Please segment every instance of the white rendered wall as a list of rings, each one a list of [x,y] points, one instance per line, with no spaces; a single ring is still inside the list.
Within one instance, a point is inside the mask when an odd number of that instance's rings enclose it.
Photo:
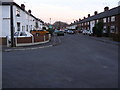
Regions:
[[[28,31],[29,33],[31,29],[33,30],[35,26],[35,22],[36,22],[35,18],[34,18],[22,10],[15,6],[13,6],[13,11],[14,23],[15,33],[17,30],[17,22],[21,23],[20,24],[20,31],[22,31],[22,28],[24,25],[24,30],[23,31],[26,31],[27,29],[27,24],[28,26]],[[20,11],[20,17],[17,17],[16,14],[16,10],[19,9]],[[39,24],[41,23],[39,22],[38,22]],[[39,26],[40,28],[40,25]],[[31,26],[32,26],[33,27],[31,27]]]
[[[0,38],[2,35],[2,5],[0,1]]]
[[[10,6],[9,6],[5,5],[7,6],[2,6],[2,36],[7,36],[11,34],[10,29]]]
[[[0,90],[2,90],[2,46],[0,44]],[[2,3],[0,1],[0,37],[2,33]]]
[[[90,21],[90,31],[93,32],[93,28],[95,25],[95,21]]]
[[[14,0],[0,0],[2,2],[14,2]]]

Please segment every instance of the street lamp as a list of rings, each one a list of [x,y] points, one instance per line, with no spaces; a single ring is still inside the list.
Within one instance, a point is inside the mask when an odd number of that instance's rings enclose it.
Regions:
[[[51,17],[50,19],[50,25],[51,23]]]

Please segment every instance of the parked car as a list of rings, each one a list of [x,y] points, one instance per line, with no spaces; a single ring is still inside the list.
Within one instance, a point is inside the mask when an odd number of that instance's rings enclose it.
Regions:
[[[65,28],[64,33],[67,33],[68,31],[68,29],[66,29]]]
[[[17,31],[19,32],[15,32],[14,35],[16,37],[30,37],[34,36],[30,33],[26,31]]]
[[[64,36],[64,31],[58,31],[57,34],[57,36]]]
[[[74,34],[74,31],[70,30],[68,30],[67,33],[70,34]]]
[[[91,36],[93,34],[91,30],[87,30],[87,35]]]
[[[54,34],[56,34],[60,31],[56,29],[54,32]]]
[[[83,35],[87,35],[87,30],[84,30],[82,31]]]
[[[30,33],[26,31],[19,31],[14,33],[14,37],[30,37],[34,36]],[[11,42],[11,36],[8,36],[8,41]]]

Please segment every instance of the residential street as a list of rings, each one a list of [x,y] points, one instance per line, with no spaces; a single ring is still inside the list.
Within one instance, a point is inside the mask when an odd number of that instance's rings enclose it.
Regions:
[[[63,37],[59,37],[62,43],[59,45],[47,48],[44,48],[32,50],[15,51],[7,52],[3,52],[3,81],[3,88],[117,88],[118,86],[118,47],[117,45],[101,42],[89,37],[90,36],[85,36],[80,34],[68,35],[68,34]]]

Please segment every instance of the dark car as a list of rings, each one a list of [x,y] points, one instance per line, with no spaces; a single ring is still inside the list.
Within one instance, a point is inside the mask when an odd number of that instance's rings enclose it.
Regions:
[[[57,36],[64,36],[64,31],[59,31],[58,33],[57,31]]]

